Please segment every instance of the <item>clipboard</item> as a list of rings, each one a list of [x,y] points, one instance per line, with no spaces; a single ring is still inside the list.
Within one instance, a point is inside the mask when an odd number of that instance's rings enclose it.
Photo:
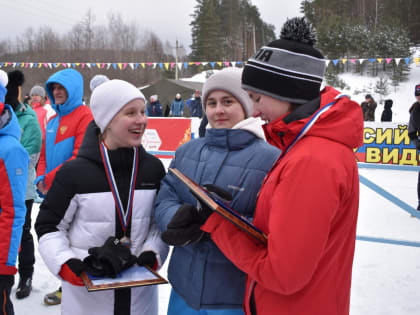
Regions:
[[[126,288],[150,285],[165,284],[169,282],[166,280],[155,271],[147,266],[141,266],[135,265],[121,272],[116,278],[96,277],[92,276],[85,272],[82,272],[80,276],[82,279],[88,292],[100,291],[105,290],[115,289]]]
[[[204,188],[195,182],[178,170],[174,168],[167,169],[174,175],[183,183],[187,186],[196,199],[200,202],[205,204],[220,215],[235,225],[255,238],[261,242],[266,245],[267,243],[267,237],[261,230],[256,227],[249,221],[224,203],[209,192]]]

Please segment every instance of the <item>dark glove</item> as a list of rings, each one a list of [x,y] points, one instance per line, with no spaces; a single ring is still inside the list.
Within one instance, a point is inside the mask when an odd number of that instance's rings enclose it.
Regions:
[[[157,257],[153,251],[144,251],[146,252],[142,252],[137,259],[137,264],[140,266],[148,266],[154,270],[156,270],[158,265]]]
[[[84,261],[87,271],[94,276],[105,276],[115,278],[118,273],[134,265],[137,258],[131,254],[130,249],[122,244],[116,237],[109,237],[106,241],[103,246],[90,248],[87,252],[91,255],[85,258]]]
[[[196,243],[200,241],[206,233],[200,229],[206,220],[198,211],[196,207],[188,204],[183,204],[178,210],[167,225],[167,230],[162,233],[161,237],[164,242],[170,245],[179,246],[184,246]]]
[[[65,264],[63,264],[59,273],[62,279],[76,286],[83,286],[84,284],[81,278],[80,277],[81,272],[85,270],[85,268],[84,263],[79,259],[73,258],[68,260]]]

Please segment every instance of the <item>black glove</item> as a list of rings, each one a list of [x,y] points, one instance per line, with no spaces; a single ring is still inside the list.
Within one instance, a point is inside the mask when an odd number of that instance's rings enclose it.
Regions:
[[[84,262],[87,272],[94,276],[105,276],[115,278],[118,273],[130,267],[136,263],[136,257],[132,255],[129,248],[120,243],[119,239],[110,236],[106,241],[103,246],[90,248],[87,252],[91,255],[85,258]]]
[[[65,262],[69,268],[75,275],[80,276],[81,272],[85,270],[85,266],[83,262],[80,259],[72,258]]]
[[[148,266],[153,269],[155,270],[157,267],[157,259],[155,253],[152,251],[144,251],[146,252],[142,252],[137,259],[137,264],[140,266]]]
[[[200,241],[206,233],[200,229],[206,220],[198,211],[196,207],[188,204],[183,204],[178,210],[172,218],[170,222],[168,223],[167,230],[162,233],[161,237],[164,242],[170,245],[179,246],[183,246],[196,243]]]

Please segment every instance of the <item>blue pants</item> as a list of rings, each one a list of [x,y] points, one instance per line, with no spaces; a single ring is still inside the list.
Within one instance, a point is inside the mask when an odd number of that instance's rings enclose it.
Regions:
[[[181,296],[179,296],[172,288],[169,302],[167,315],[244,315],[243,309],[204,309],[196,310],[192,308],[185,302]]]

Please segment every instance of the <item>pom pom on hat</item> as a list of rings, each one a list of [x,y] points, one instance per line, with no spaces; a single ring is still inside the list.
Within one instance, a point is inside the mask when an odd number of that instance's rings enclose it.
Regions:
[[[19,70],[13,70],[15,71],[8,72],[8,83],[6,87],[7,88],[7,92],[6,96],[5,103],[12,105],[13,109],[14,108],[19,104],[18,96],[19,98],[19,87],[22,86],[25,80],[23,73]]]
[[[101,84],[109,80],[109,79],[106,75],[98,74],[93,77],[90,82],[90,89],[92,93],[94,89]]]
[[[134,85],[126,81],[113,79],[115,80],[109,80],[102,83],[93,90],[90,100],[90,107],[95,121],[103,134],[107,126],[116,114],[128,103],[135,99],[142,99],[145,103],[145,96]]]
[[[284,101],[296,104],[303,104],[319,96],[321,85],[325,71],[325,61],[321,52],[312,46],[316,43],[316,36],[310,23],[304,18],[294,18],[286,21],[281,31],[281,38],[277,40],[270,42],[267,46],[263,46],[255,56],[249,59],[245,66],[242,77],[242,88],[266,95]]]
[[[37,95],[41,96],[43,99],[45,96],[45,90],[42,86],[36,85],[35,86],[34,85],[30,91],[30,95],[29,93],[30,96]]]
[[[8,83],[8,77],[7,73],[3,70],[0,69],[0,85],[4,87],[6,87]]]
[[[207,99],[213,90],[221,90],[229,93],[233,96],[239,101],[243,108],[245,113],[246,118],[252,117],[253,111],[253,103],[248,94],[241,86],[241,82],[242,70],[238,68],[226,68],[209,77],[206,81],[203,86],[203,100],[202,105],[205,112]]]

